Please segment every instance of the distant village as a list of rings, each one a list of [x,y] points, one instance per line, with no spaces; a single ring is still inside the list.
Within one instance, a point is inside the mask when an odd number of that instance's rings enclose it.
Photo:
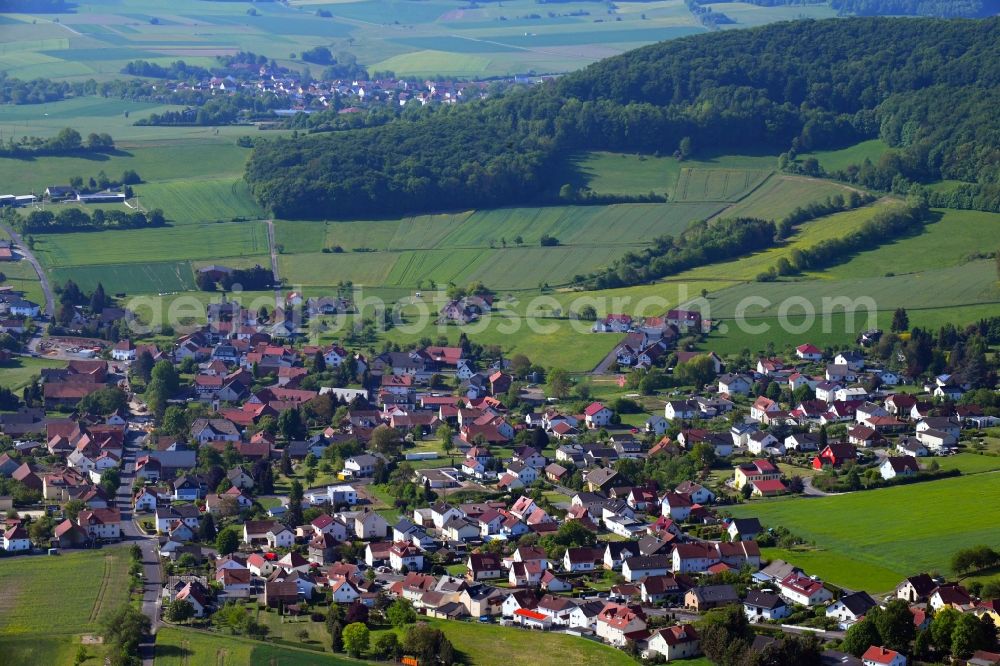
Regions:
[[[319,602],[374,609],[398,602],[429,618],[473,620],[585,636],[649,659],[672,661],[702,654],[696,621],[710,609],[736,607],[754,627],[776,629],[753,643],[761,651],[806,627],[830,642],[888,600],[833,585],[786,561],[764,559],[760,547],[794,537],[752,518],[731,518],[727,508],[775,495],[854,490],[938,477],[937,462],[1000,421],[995,411],[961,399],[979,387],[960,373],[940,374],[922,382],[876,358],[871,349],[882,333],[871,330],[855,348],[822,349],[804,340],[789,354],[761,358],[733,369],[716,353],[678,349],[679,340],[712,328],[696,311],[676,310],[640,320],[613,314],[593,322],[593,335],[619,336],[612,369],[626,388],[629,376],[690,373],[701,378],[693,388],[664,392],[663,408],[639,426],[621,423],[627,402],[547,394],[545,359],[490,357],[477,345],[422,344],[372,353],[336,344],[307,345],[297,337],[292,312],[319,317],[353,310],[349,298],[306,298],[292,292],[282,307],[264,315],[223,298],[209,306],[207,324],[164,345],[120,335],[118,323],[130,315],[112,306],[94,312],[80,306],[78,323],[104,338],[52,337],[45,348],[91,352],[42,372],[15,407],[0,414],[3,443],[0,459],[0,505],[8,512],[1,544],[8,555],[86,548],[127,539],[144,539],[164,564],[157,602],[164,621],[199,621],[229,604],[255,603],[289,615],[313,614]],[[1000,601],[978,598],[958,583],[915,571],[891,595],[907,606],[915,629],[926,628],[933,614],[947,607],[1000,625]],[[874,643],[859,657],[828,647],[823,664],[905,664],[908,655]],[[39,306],[10,298],[1,326],[13,338],[25,340]],[[450,302],[440,312],[441,321],[466,324],[491,309],[492,298],[471,297]],[[666,476],[664,467],[682,461],[691,465],[688,478]],[[220,280],[227,267],[204,268]]]

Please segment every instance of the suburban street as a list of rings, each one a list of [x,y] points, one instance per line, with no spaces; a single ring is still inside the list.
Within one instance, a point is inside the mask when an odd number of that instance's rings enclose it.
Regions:
[[[121,484],[116,494],[116,502],[121,514],[123,539],[126,543],[132,541],[137,542],[142,552],[143,574],[143,591],[142,612],[150,619],[152,639],[140,646],[144,666],[152,666],[154,660],[155,634],[160,622],[160,612],[159,596],[164,583],[158,553],[158,542],[155,536],[145,536],[133,520],[131,501],[131,490],[135,475],[136,452],[140,447],[145,435],[142,431],[130,429],[127,433],[121,470]],[[142,416],[130,405],[133,417]]]

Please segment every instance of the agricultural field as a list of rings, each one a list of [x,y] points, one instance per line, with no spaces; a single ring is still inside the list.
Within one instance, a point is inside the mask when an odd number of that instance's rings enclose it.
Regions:
[[[158,228],[40,235],[36,237],[35,252],[54,280],[60,282],[71,277],[82,286],[102,281],[107,289],[132,293],[157,293],[194,288],[190,260],[223,260],[227,257],[258,257],[262,265],[268,262],[266,225],[261,222],[193,224]]]
[[[900,275],[923,272],[929,269],[955,266],[980,253],[990,251],[990,247],[984,247],[985,239],[1000,238],[1000,214],[972,211],[939,209],[935,211],[940,218],[924,227],[922,233],[901,238],[856,255],[849,260],[818,273],[817,277],[840,279],[855,277],[879,277],[890,273]]]
[[[756,502],[731,508],[736,517],[757,516],[765,526],[784,526],[794,534],[814,543],[821,555],[797,561],[797,552],[778,555],[835,584],[876,593],[890,590],[905,576],[931,570],[949,574],[949,557],[958,548],[1000,541],[1000,483],[996,483],[996,473],[987,473],[821,498],[801,498]]]
[[[666,194],[671,201],[734,201],[758,185],[776,167],[777,157],[770,155],[707,155],[680,161],[673,157],[595,151],[575,154],[567,159],[561,180],[577,187],[586,187],[598,194],[613,195],[627,195]],[[710,180],[713,186],[724,186],[730,188],[724,197],[715,191],[706,197],[704,187]],[[736,189],[742,173],[743,189]],[[726,179],[726,175],[736,175],[731,181]]]
[[[813,202],[822,201],[835,194],[846,195],[852,188],[836,182],[799,176],[783,175],[774,175],[743,199],[723,211],[724,217],[757,217],[766,219],[779,220],[797,208]]]
[[[607,265],[630,248],[639,249],[656,235],[681,233],[691,222],[711,216],[720,208],[717,204],[622,204],[607,206],[569,206],[501,209],[367,222],[276,222],[276,243],[283,253],[279,258],[282,275],[291,284],[309,287],[332,286],[344,279],[366,287],[416,289],[425,282],[465,284],[478,280],[497,290],[531,290],[546,282],[554,286],[571,282],[573,277]],[[537,242],[545,233],[559,239],[560,247],[540,247]],[[338,246],[346,250],[365,248],[376,252],[323,253],[318,250]],[[519,235],[523,245],[514,244]]]
[[[0,652],[10,663],[71,664],[81,634],[98,630],[101,615],[127,601],[127,577],[118,574],[126,567],[127,553],[125,548],[107,548],[94,551],[65,552],[58,557],[26,557],[7,560],[0,569],[0,588],[4,591],[0,598]],[[97,647],[89,649],[92,655],[101,649]]]
[[[114,78],[126,63],[137,58],[165,64],[180,58],[193,65],[210,66],[216,56],[249,50],[277,60],[283,65],[302,66],[297,54],[320,44],[336,52],[347,51],[372,70],[395,72],[398,76],[508,76],[514,74],[565,72],[648,43],[706,32],[681,0],[617,3],[611,10],[585,2],[564,2],[543,11],[533,0],[511,0],[502,4],[459,5],[443,0],[416,3],[403,0],[359,0],[350,2],[295,0],[285,3],[260,3],[250,15],[245,4],[178,0],[167,6],[153,0],[102,1],[81,5],[68,14],[7,14],[5,25],[15,36],[0,47],[0,68],[19,78],[42,77],[103,80]],[[777,21],[833,15],[827,7],[762,7],[726,5],[736,28]]]
[[[685,167],[681,171],[675,190],[674,200],[688,202],[716,201],[721,202],[736,202],[760,185],[771,174],[771,170],[737,169],[712,169]]]
[[[799,225],[791,236],[781,245],[733,260],[697,267],[672,277],[677,280],[729,279],[754,280],[760,273],[765,272],[781,258],[789,258],[793,250],[800,248],[808,248],[830,238],[838,238],[854,232],[883,209],[897,203],[887,198],[872,205],[838,213],[808,221]]]
[[[266,216],[264,212],[256,203],[243,179],[219,178],[164,181],[143,185],[135,188],[143,208],[149,210],[158,208],[165,211],[172,223],[183,224],[238,219],[260,219]]]

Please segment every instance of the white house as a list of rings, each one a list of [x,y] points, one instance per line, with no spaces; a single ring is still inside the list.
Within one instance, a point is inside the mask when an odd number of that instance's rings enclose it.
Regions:
[[[857,622],[872,608],[879,604],[866,592],[862,591],[844,595],[826,608],[826,616],[837,620],[840,627],[845,630]]]
[[[3,533],[3,547],[6,552],[16,552],[27,551],[31,549],[31,542],[27,531],[22,527],[18,525],[10,528]]]
[[[900,476],[909,476],[919,472],[919,467],[916,458],[911,456],[906,456],[896,457],[890,456],[880,465],[879,471],[883,479],[888,480]]]
[[[884,647],[876,646],[871,646],[862,656],[862,662],[863,666],[907,666],[907,657],[902,654]]]
[[[648,640],[648,651],[662,655],[667,662],[674,660],[691,658],[701,654],[698,634],[692,625],[685,624],[661,628],[653,633]]]
[[[780,593],[785,599],[804,606],[812,606],[821,604],[834,598],[832,593],[824,587],[822,582],[809,577],[803,574],[793,572],[780,581],[779,586]]]
[[[599,402],[594,402],[587,406],[584,411],[585,421],[589,428],[599,428],[609,425],[613,414],[612,410],[606,407]]]
[[[791,610],[784,600],[778,594],[756,590],[749,590],[743,604],[745,614],[751,623],[780,619],[788,616]]]

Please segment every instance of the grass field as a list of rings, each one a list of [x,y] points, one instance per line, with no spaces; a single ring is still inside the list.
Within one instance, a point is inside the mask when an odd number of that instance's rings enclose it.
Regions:
[[[368,287],[414,289],[426,282],[465,284],[479,279],[492,288],[502,290],[535,289],[543,283],[557,285],[571,282],[574,276],[603,267],[629,249],[639,249],[657,235],[681,233],[691,222],[710,216],[720,209],[717,203],[690,204],[625,204],[606,206],[568,206],[502,209],[365,222],[276,222],[276,243],[282,247],[280,262],[282,274],[291,284],[329,287],[344,279]],[[318,250],[336,246],[346,249],[367,248],[378,252],[323,253]],[[545,233],[559,239],[560,247],[540,247],[537,242]],[[517,246],[514,239],[520,235],[523,245]]]
[[[231,264],[242,266],[257,264],[268,266],[266,225],[262,222],[225,222],[181,225],[149,229],[39,235],[36,240],[35,252],[53,280],[60,283],[73,278],[83,289],[91,290],[100,282],[111,293],[124,292],[130,294],[158,294],[192,290],[195,286],[192,261],[199,260],[203,263],[225,262],[232,257]]]
[[[872,139],[844,148],[836,150],[818,151],[800,154],[797,159],[801,160],[810,157],[817,159],[823,169],[829,173],[844,169],[855,164],[859,166],[867,159],[877,164],[880,156],[890,148],[881,139]]]
[[[825,200],[829,196],[836,194],[845,194],[850,190],[845,186],[832,181],[785,175],[776,175],[770,178],[748,196],[723,212],[725,217],[756,217],[775,220],[781,219],[797,208],[813,202]]]
[[[127,601],[127,577],[121,574],[127,564],[127,549],[114,547],[96,551],[66,552],[57,557],[34,556],[5,560],[0,569],[0,652],[0,662],[12,664],[70,666],[79,644],[78,635],[97,631],[103,614]],[[100,645],[89,648],[91,657],[102,652]],[[94,658],[84,663],[97,664],[98,660]]]
[[[761,182],[776,166],[777,158],[770,155],[732,155],[702,156],[682,161],[669,157],[594,151],[574,155],[568,159],[561,179],[577,187],[588,187],[598,194],[643,195],[650,193],[665,194],[673,201],[733,201]],[[716,191],[721,186],[724,192]],[[712,185],[708,191],[706,185]]]
[[[597,642],[562,634],[548,633],[541,639],[537,633],[517,628],[478,623],[437,620],[428,620],[432,626],[442,630],[467,662],[476,666],[527,666],[535,664],[575,664],[581,666],[612,666],[636,663],[625,653]]]
[[[875,249],[857,254],[848,261],[825,270],[819,275],[823,277],[842,278],[883,276],[890,272],[898,275],[923,272],[929,269],[953,266],[961,263],[972,255],[989,250],[983,246],[987,239],[1000,237],[1000,214],[974,211],[942,210],[935,211],[941,215],[939,220],[925,226],[922,233],[882,245]]]
[[[236,219],[259,219],[265,216],[264,211],[257,205],[244,181],[230,178],[215,179],[181,180],[152,183],[135,188],[142,206],[147,209],[159,208],[169,212],[168,217],[176,224]]]
[[[32,377],[39,375],[42,368],[62,367],[65,363],[41,358],[21,357],[16,357],[0,364],[0,385],[18,392],[22,388],[30,383]]]
[[[833,583],[874,593],[890,590],[905,576],[931,570],[949,574],[949,556],[959,548],[983,543],[994,544],[1000,541],[1000,485],[994,472],[822,498],[801,498],[753,503],[732,508],[732,513],[738,517],[756,516],[767,526],[784,526],[795,534],[813,542],[821,552],[810,557],[792,553],[777,555]]]
[[[293,648],[217,634],[167,627],[157,632],[156,662],[158,666],[244,666],[248,664],[259,664],[271,666],[345,666],[369,663],[333,655],[328,652],[324,654],[308,650]]]
[[[757,187],[770,175],[771,171],[762,169],[712,169],[685,167],[681,171],[676,187],[673,200],[687,202],[735,202]]]
[[[675,280],[732,279],[753,280],[759,274],[768,270],[782,257],[789,258],[793,250],[808,248],[830,238],[839,238],[854,232],[883,209],[896,203],[888,200],[883,200],[872,205],[823,217],[800,224],[792,235],[781,245],[729,261],[697,267],[674,276]]]

